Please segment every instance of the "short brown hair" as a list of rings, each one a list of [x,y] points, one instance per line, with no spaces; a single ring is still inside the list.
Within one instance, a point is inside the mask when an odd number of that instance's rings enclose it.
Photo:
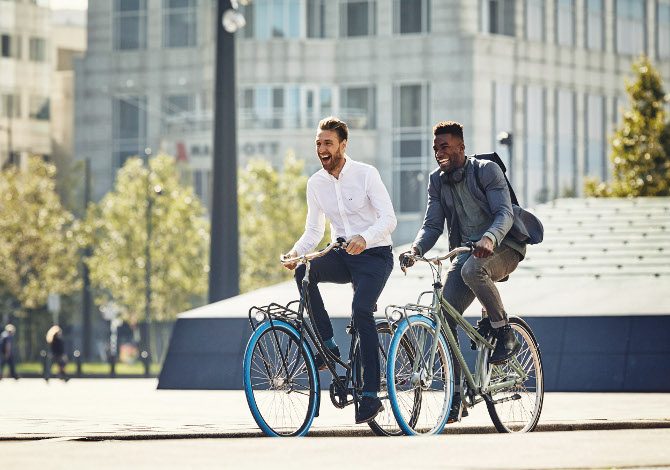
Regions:
[[[454,121],[441,121],[434,126],[433,131],[434,136],[445,134],[449,134],[458,137],[462,140],[464,140],[463,135],[463,126],[461,123]]]
[[[337,117],[330,116],[323,119],[319,122],[318,128],[321,130],[331,130],[336,132],[340,141],[348,140],[348,127],[346,123]]]

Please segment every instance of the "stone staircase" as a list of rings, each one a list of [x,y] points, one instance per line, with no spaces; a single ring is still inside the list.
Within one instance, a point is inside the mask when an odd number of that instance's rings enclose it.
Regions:
[[[535,213],[543,223],[545,228],[544,240],[540,245],[529,246],[526,259],[520,264],[515,273],[515,277],[524,276],[544,277],[565,276],[573,277],[646,276],[667,278],[670,282],[670,198],[610,198],[558,199],[535,208]]]

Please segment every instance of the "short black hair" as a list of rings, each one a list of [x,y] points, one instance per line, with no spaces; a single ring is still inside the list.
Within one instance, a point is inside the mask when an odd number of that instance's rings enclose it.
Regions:
[[[442,121],[433,126],[433,132],[434,136],[445,134],[449,134],[458,137],[462,140],[464,140],[463,133],[463,126],[461,123],[454,121]]]
[[[337,117],[330,116],[323,119],[319,122],[318,128],[321,130],[332,130],[336,132],[340,141],[348,140],[348,127],[346,123]]]

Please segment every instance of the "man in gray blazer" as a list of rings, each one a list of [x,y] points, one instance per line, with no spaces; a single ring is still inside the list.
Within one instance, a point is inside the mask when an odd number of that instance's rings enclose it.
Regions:
[[[505,279],[514,270],[525,255],[527,242],[538,243],[542,238],[542,225],[533,215],[511,203],[509,187],[501,168],[494,162],[473,157],[466,157],[462,124],[453,121],[439,122],[433,129],[434,139],[433,149],[439,168],[431,173],[428,188],[428,204],[423,224],[411,248],[413,254],[423,255],[431,249],[443,232],[445,221],[447,225],[450,249],[469,243],[474,244],[474,252],[460,255],[453,262],[447,274],[443,292],[445,298],[461,315],[477,296],[486,310],[497,339],[496,346],[490,357],[491,363],[502,363],[518,352],[520,345],[507,321],[507,314],[494,282]],[[400,257],[402,265],[410,266],[414,263],[402,253]],[[456,363],[456,381],[460,380],[460,371]],[[455,333],[455,324],[450,325]]]

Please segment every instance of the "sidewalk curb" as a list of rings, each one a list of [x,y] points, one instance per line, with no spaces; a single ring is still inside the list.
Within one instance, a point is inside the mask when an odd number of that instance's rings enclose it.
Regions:
[[[131,441],[137,440],[210,439],[231,439],[264,437],[263,433],[258,430],[249,430],[214,432],[208,433],[197,432],[191,433],[118,433],[114,434],[106,433],[92,433],[67,435],[57,434],[0,436],[0,442],[19,442],[63,440],[74,441],[93,442],[115,440]],[[578,431],[651,429],[659,429],[670,428],[670,418],[661,420],[619,421],[600,420],[576,422],[560,422],[539,424],[535,432],[555,432]],[[354,426],[349,428],[315,429],[309,432],[308,437],[375,437],[371,430]],[[482,426],[469,426],[462,424],[446,427],[442,434],[455,435],[484,434],[497,434],[496,429],[492,425]]]

